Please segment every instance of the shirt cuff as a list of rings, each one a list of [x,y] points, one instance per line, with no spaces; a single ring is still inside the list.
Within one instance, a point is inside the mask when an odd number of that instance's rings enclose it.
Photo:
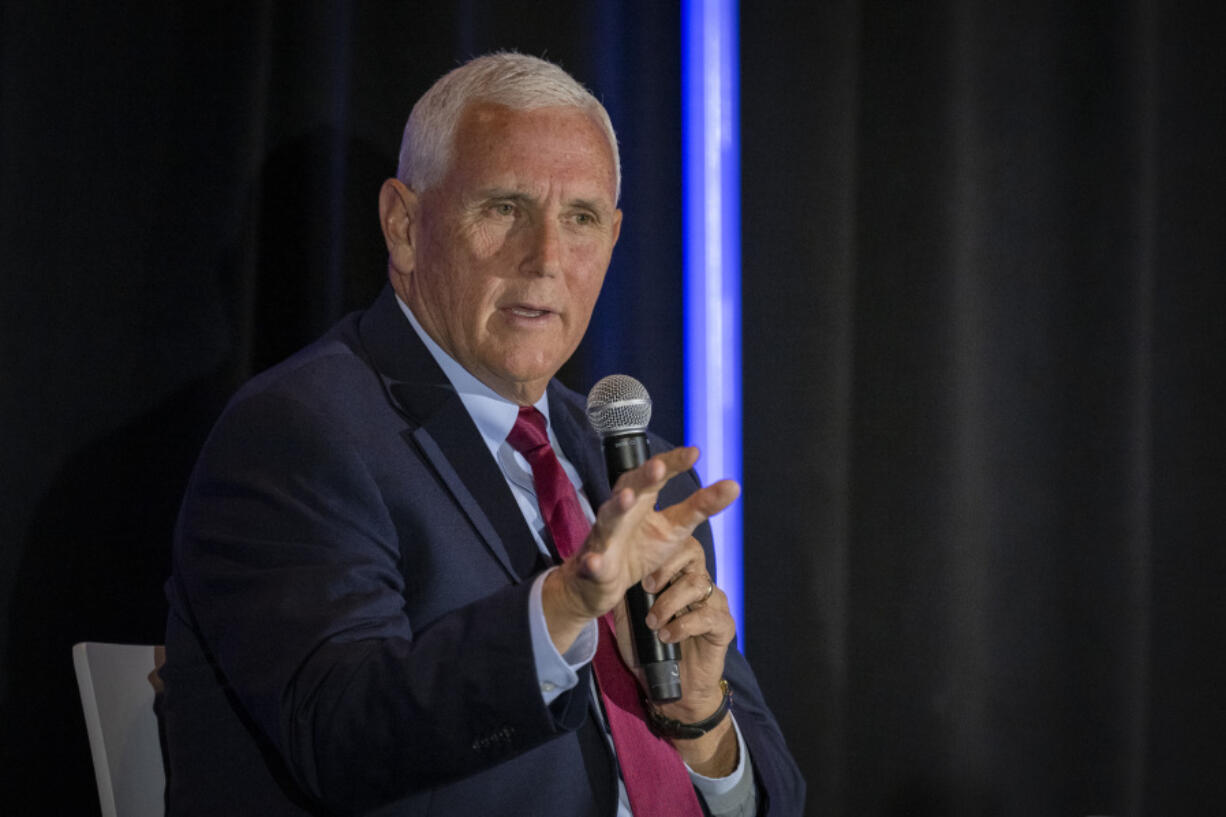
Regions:
[[[742,735],[733,715],[728,713],[732,719],[738,746],[738,762],[736,767],[728,776],[720,778],[710,778],[695,772],[687,766],[692,783],[702,795],[711,814],[715,817],[749,817],[756,814],[756,791],[752,766]]]
[[[529,614],[532,647],[540,690],[544,704],[548,706],[561,694],[575,687],[578,682],[578,670],[595,658],[598,636],[596,620],[589,622],[565,654],[560,654],[549,635],[542,604],[542,590],[545,578],[554,567],[535,578],[529,597]]]

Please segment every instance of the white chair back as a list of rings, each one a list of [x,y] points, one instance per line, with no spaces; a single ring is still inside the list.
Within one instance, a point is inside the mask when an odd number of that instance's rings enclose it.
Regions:
[[[149,645],[130,645],[87,642],[73,645],[73,659],[88,731],[102,817],[165,817],[165,771],[157,718],[154,707],[156,693],[161,687],[157,672],[164,660],[164,647]]]

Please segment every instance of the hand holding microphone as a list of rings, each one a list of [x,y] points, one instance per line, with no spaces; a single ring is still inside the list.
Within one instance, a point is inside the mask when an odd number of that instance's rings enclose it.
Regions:
[[[678,701],[683,696],[680,642],[689,636],[702,640],[705,646],[689,665],[686,677],[698,681],[696,690],[685,689],[687,700],[695,693],[717,694],[724,653],[736,630],[720,592],[709,610],[689,611],[704,606],[717,590],[706,571],[703,551],[690,534],[697,525],[732,502],[740,492],[736,484],[725,480],[700,489],[679,504],[658,510],[648,508],[652,515],[636,524],[629,546],[649,554],[667,548],[665,555],[653,564],[647,564],[640,577],[654,576],[653,594],[636,581],[626,592],[625,598],[636,661],[644,673],[650,699],[659,703]],[[589,394],[587,405],[588,420],[602,437],[609,480],[614,490],[613,505],[619,505],[618,479],[644,465],[650,456],[645,430],[651,415],[651,400],[641,382],[624,375],[613,375],[598,381]],[[656,458],[666,462],[665,481],[693,465],[693,449],[677,449]],[[665,594],[661,626],[667,627],[672,637],[663,642],[646,622],[659,596]],[[654,501],[663,481],[653,490],[635,496],[635,502]],[[635,506],[626,506],[626,516],[613,520],[612,529],[626,522]],[[641,481],[643,474],[638,473],[629,482]],[[602,509],[602,514],[617,513]]]

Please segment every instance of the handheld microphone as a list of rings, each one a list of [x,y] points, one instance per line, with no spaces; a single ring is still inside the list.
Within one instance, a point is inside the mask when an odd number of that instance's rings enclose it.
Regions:
[[[645,431],[651,416],[651,400],[645,387],[633,377],[622,375],[609,375],[595,384],[587,398],[586,413],[590,423],[602,438],[610,486],[614,485],[621,475],[643,464],[650,455]],[[636,658],[646,677],[649,696],[652,701],[665,702],[679,700],[682,696],[679,665],[680,649],[677,643],[661,643],[656,635],[646,624],[645,619],[655,600],[655,595],[644,590],[640,582],[627,591],[625,598]]]

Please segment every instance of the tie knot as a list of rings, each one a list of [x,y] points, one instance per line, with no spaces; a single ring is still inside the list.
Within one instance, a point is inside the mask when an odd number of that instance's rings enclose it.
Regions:
[[[520,408],[515,424],[507,438],[508,443],[517,451],[526,456],[530,452],[543,446],[548,446],[548,436],[546,428],[546,420],[543,414],[533,406],[524,406]]]

